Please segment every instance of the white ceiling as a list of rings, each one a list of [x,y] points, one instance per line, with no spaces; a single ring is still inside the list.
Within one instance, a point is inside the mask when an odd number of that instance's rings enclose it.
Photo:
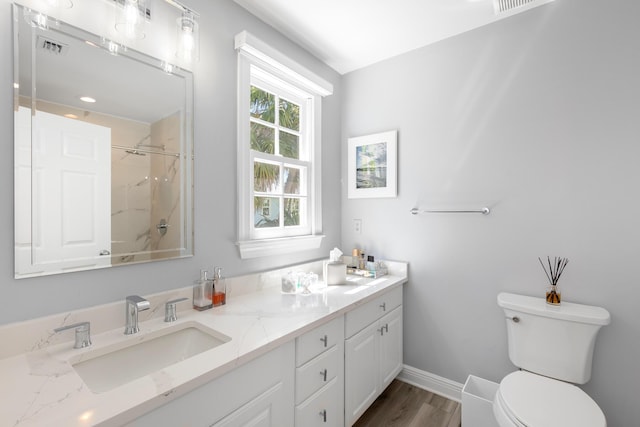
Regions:
[[[234,0],[240,5],[296,42],[337,71],[343,74],[496,21],[546,3],[553,0],[537,0],[498,15],[494,14],[494,0],[281,0]],[[517,3],[523,0],[509,0]]]

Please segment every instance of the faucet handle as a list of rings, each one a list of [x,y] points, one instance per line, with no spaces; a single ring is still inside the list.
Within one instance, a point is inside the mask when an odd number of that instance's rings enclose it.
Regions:
[[[74,348],[78,349],[87,347],[91,346],[90,331],[90,322],[86,321],[56,328],[54,330],[55,334],[70,329],[75,329],[75,341]]]
[[[172,322],[177,320],[177,315],[176,306],[178,302],[180,302],[188,300],[188,298],[184,297],[186,298],[180,298],[172,300],[166,302],[165,307],[165,316],[164,321],[167,322]]]

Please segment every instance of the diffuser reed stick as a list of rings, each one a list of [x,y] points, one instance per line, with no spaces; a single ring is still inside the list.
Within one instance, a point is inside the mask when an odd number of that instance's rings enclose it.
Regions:
[[[541,265],[549,281],[550,289],[546,294],[546,299],[547,303],[556,305],[561,303],[561,293],[557,291],[557,284],[565,268],[569,261],[567,258],[555,257],[552,264],[550,257],[547,257],[548,270],[541,258],[538,258]]]

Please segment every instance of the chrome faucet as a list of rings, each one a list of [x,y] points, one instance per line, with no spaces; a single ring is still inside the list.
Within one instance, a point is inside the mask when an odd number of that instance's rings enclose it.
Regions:
[[[139,296],[135,295],[131,295],[126,297],[126,324],[124,334],[127,335],[134,334],[139,332],[138,319],[138,315],[139,311],[144,311],[150,309],[150,303],[145,299]]]
[[[65,326],[54,329],[54,332],[57,333],[67,330],[71,329],[75,329],[75,341],[74,348],[78,349],[87,347],[91,346],[90,329],[90,322],[86,321]]]

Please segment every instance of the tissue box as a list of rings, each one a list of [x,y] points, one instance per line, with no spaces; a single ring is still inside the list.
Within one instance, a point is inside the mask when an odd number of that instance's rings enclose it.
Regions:
[[[346,272],[347,270],[346,265],[340,262],[335,262],[325,261],[323,267],[323,278],[327,285],[342,285],[346,283]]]

